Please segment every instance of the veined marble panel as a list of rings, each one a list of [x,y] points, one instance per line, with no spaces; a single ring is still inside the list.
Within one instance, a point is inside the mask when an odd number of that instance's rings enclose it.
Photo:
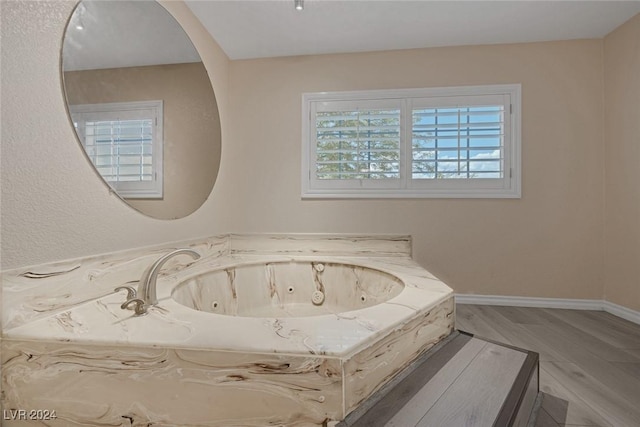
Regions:
[[[123,292],[106,296],[38,320],[4,331],[7,338],[33,340],[44,339],[63,342],[107,343],[121,345],[133,345],[181,347],[264,353],[312,354],[339,357],[359,351],[396,328],[452,296],[452,290],[436,279],[416,277],[425,271],[407,258],[401,268],[399,258],[394,258],[392,263],[388,263],[388,258],[328,257],[322,261],[344,264],[362,265],[392,274],[405,285],[401,292],[389,300],[362,309],[311,316],[245,317],[212,313],[187,307],[172,298],[172,293],[179,285],[212,270],[240,265],[246,260],[237,257],[220,257],[202,262],[164,277],[158,281],[159,304],[149,310],[149,314],[137,318],[131,310],[123,310],[119,307],[126,298]],[[296,258],[279,256],[267,257],[270,261]]]
[[[402,236],[394,235],[343,235],[309,234],[230,234],[230,248],[231,254],[257,255],[272,254],[313,255],[353,256],[411,256],[411,237],[407,235]]]
[[[200,350],[78,345],[74,343],[53,343],[7,340],[2,343],[5,426],[21,426],[30,424],[22,420],[7,420],[9,410],[42,410],[55,411],[56,419],[46,422],[32,421],[32,425],[69,426],[217,426],[322,426],[328,419],[341,419],[343,412],[341,366],[339,359],[285,355],[264,355]]]
[[[123,285],[136,286],[145,270],[158,258],[173,249],[187,247],[194,249],[203,257],[197,263],[204,264],[207,260],[230,254],[243,255],[339,255],[359,257],[409,257],[411,252],[411,236],[385,236],[306,234],[289,234],[285,235],[267,234],[243,235],[233,234],[191,240],[76,259],[8,270],[0,273],[2,284],[2,330],[10,329],[38,319],[52,315],[111,293],[115,287]],[[192,264],[193,260],[186,257],[178,257],[170,260],[162,271],[161,276],[174,274],[182,268]]]
[[[453,327],[453,297],[440,304],[352,355],[338,357],[286,354],[265,354],[171,348],[95,345],[67,342],[37,342],[8,339],[2,342],[2,385],[4,390],[3,407],[7,410],[38,410],[55,411],[57,418],[46,425],[55,426],[142,425],[175,426],[320,426],[329,421],[343,419],[349,412],[423,352],[448,335]],[[24,421],[5,420],[6,425],[25,425]]]
[[[134,250],[10,270],[1,273],[2,287],[2,329],[7,330],[34,320],[40,319],[112,293],[115,287],[127,285],[136,287],[143,273],[157,258],[176,248],[187,247],[194,249],[204,258],[214,258],[228,253],[228,241],[226,237],[213,237],[206,239],[194,240],[181,243]],[[162,274],[171,274],[193,263],[193,259],[186,257],[175,257],[163,269]]]
[[[455,307],[453,298],[449,298],[426,312],[416,317],[379,340],[375,341],[368,347],[345,359],[344,364],[345,405],[347,414],[357,407],[364,400],[389,381],[392,377],[406,367],[422,353],[432,347],[451,333],[454,327],[454,313]]]

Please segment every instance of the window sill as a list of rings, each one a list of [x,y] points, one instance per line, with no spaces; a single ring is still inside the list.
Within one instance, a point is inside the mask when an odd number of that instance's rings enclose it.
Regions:
[[[517,199],[521,198],[521,193],[520,189],[494,189],[480,190],[476,189],[470,190],[432,190],[428,191],[406,190],[379,190],[363,191],[362,189],[352,190],[345,190],[337,191],[333,189],[329,190],[307,190],[302,192],[301,199],[507,199],[505,198]]]

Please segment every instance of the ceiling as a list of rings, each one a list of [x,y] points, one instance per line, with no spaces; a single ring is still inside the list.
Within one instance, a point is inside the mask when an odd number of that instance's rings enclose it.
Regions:
[[[231,59],[243,59],[300,55],[372,51],[460,45],[513,43],[591,38],[601,38],[633,16],[640,12],[640,1],[502,1],[356,0],[304,0],[304,11],[295,11],[293,0],[186,0],[187,4]]]
[[[507,43],[590,38],[601,38],[640,11],[640,1],[527,1],[333,0],[304,0],[304,11],[295,11],[294,0],[186,0],[187,4],[232,60],[240,59],[417,48],[442,46]],[[66,32],[63,53],[64,71],[124,67],[201,61],[200,57],[182,28],[164,8],[152,0],[113,1],[83,0],[74,12]]]

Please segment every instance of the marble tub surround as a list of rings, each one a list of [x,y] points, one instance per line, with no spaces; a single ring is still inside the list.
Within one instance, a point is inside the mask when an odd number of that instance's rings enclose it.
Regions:
[[[2,288],[2,327],[3,331],[34,321],[85,303],[112,293],[115,287],[125,285],[136,287],[145,270],[158,258],[171,250],[184,247],[193,249],[205,257],[216,257],[228,253],[228,238],[224,236],[180,242],[148,248],[138,249],[34,266],[23,267],[1,272]],[[164,266],[164,273],[183,268],[194,261],[187,257],[177,257]]]
[[[454,298],[450,289],[408,258],[370,258],[348,257],[265,255],[253,256],[234,255],[217,257],[193,263],[190,267],[159,278],[157,282],[158,305],[151,308],[146,316],[135,316],[132,310],[124,310],[119,307],[126,299],[126,292],[113,293],[43,318],[6,330],[4,336],[8,338],[38,340],[43,339],[64,342],[106,343],[121,345],[172,346],[193,348],[270,353],[306,353],[334,356],[346,356],[369,344],[373,340],[402,325],[446,300]],[[209,272],[242,268],[246,265],[256,265],[258,258],[261,265],[292,261],[302,263],[308,261],[353,265],[393,275],[405,285],[399,294],[385,302],[360,309],[316,316],[282,317],[252,317],[221,315],[191,308],[175,300],[172,295],[178,286]]]
[[[229,234],[229,254],[255,255],[292,254],[302,255],[367,256],[380,257],[411,256],[411,237],[407,235],[348,235],[342,234],[338,235],[316,234]]]
[[[431,309],[348,356],[330,357],[309,352],[293,354],[242,352],[184,348],[164,348],[145,346],[119,346],[73,342],[54,342],[8,339],[2,343],[4,408],[47,408],[55,411],[58,418],[47,423],[53,426],[136,425],[181,426],[325,426],[328,422],[342,420],[348,413],[422,353],[447,336],[452,330],[453,299],[449,298]]]
[[[158,305],[150,308],[146,316],[135,316],[132,311],[119,308],[126,296],[125,292],[112,293],[34,316],[12,316],[13,327],[5,328],[2,345],[4,408],[56,408],[60,421],[50,425],[191,425],[195,426],[320,425],[343,419],[349,412],[423,352],[451,333],[454,323],[453,291],[411,259],[409,237],[255,235],[257,249],[252,250],[249,236],[230,235],[201,242],[205,248],[225,248],[205,254],[195,262],[167,266],[157,281]],[[246,303],[245,310],[264,309],[267,305],[311,304],[291,298],[299,292],[305,301],[319,284],[326,293],[328,312],[300,314],[295,310],[274,315],[205,311],[214,302],[228,304],[239,304],[242,297],[251,298],[251,283],[266,288]],[[229,287],[217,294],[206,287]],[[45,398],[41,390],[57,390]],[[73,273],[65,273],[41,279],[48,280]],[[26,305],[21,307],[27,314],[34,308]],[[272,243],[273,253],[267,253],[268,242]],[[289,293],[291,284],[297,289]]]
[[[203,262],[208,259],[234,254],[255,255],[272,253],[307,255],[320,254],[377,256],[394,257],[411,256],[411,238],[407,236],[383,236],[303,234],[282,235],[270,234],[241,235],[237,234],[226,234],[202,239],[196,239],[59,262],[18,268],[1,272],[2,288],[2,329],[6,330],[40,318],[46,317],[111,293],[115,287],[122,285],[136,285],[144,272],[157,258],[177,248],[191,248],[200,254]],[[171,274],[172,268],[181,268],[193,262],[188,257],[177,257],[163,267],[162,275]]]
[[[340,360],[309,356],[245,354],[218,351],[140,347],[100,346],[10,340],[3,346],[6,369],[3,379],[5,386],[4,408],[49,408],[56,411],[57,418],[45,424],[53,426],[221,426],[322,426],[328,419],[342,419],[342,380]],[[24,421],[15,421],[16,426],[29,425]],[[44,425],[38,421],[33,421],[33,425]]]
[[[344,385],[344,417],[354,410],[357,406],[390,380],[396,374],[407,366],[421,354],[442,340],[453,331],[453,324],[449,323],[454,317],[455,304],[453,297],[445,300],[428,311],[420,314],[397,328],[382,339],[375,341],[350,357],[343,359]]]

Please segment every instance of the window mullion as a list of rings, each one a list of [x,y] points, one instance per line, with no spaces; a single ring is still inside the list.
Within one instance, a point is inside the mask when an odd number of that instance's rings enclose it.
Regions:
[[[406,98],[402,100],[400,116],[401,117],[400,142],[400,172],[401,188],[407,188],[411,186],[410,184],[412,179],[412,141],[413,137],[412,128],[412,103],[411,99]]]
[[[457,110],[457,164],[457,174],[460,175],[461,169],[460,153],[461,141],[461,107],[458,107]]]
[[[438,117],[438,107],[433,111],[435,111],[435,115],[434,120],[435,124],[434,139],[435,154],[434,155],[434,179],[438,178],[439,155],[439,142],[438,135],[439,137],[438,126],[439,122]]]

